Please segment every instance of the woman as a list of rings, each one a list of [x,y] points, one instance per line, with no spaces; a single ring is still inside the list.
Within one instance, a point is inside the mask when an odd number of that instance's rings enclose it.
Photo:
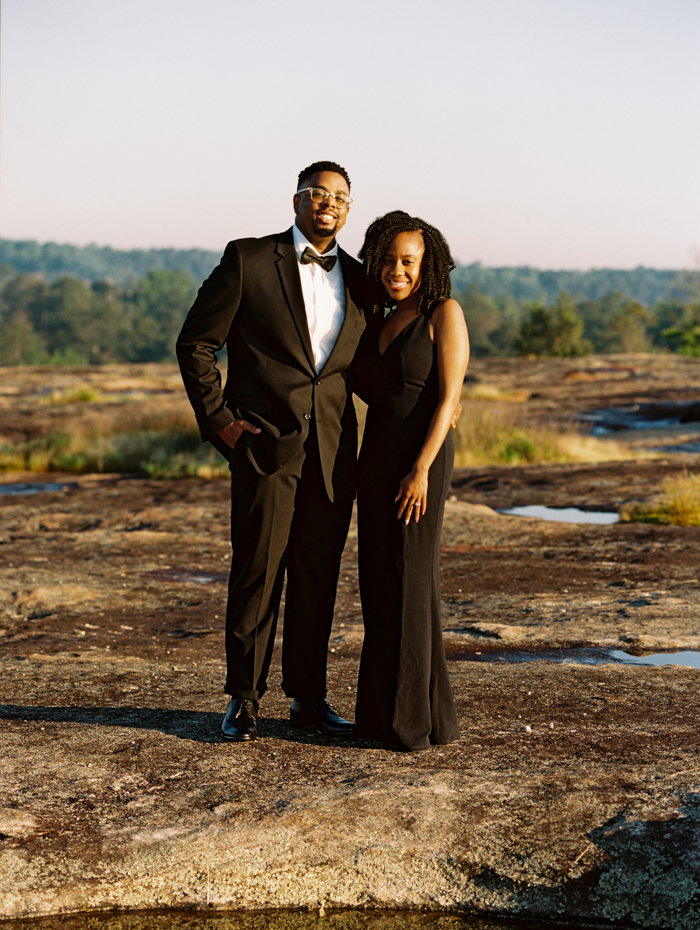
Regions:
[[[364,261],[373,310],[361,371],[356,374],[356,391],[369,405],[359,462],[358,513],[360,590],[365,628],[356,710],[357,735],[386,739],[413,751],[453,741],[459,733],[442,641],[438,557],[443,511],[452,473],[454,453],[450,424],[459,400],[469,355],[467,330],[460,305],[450,298],[450,270],[454,267],[447,244],[438,230],[419,219],[398,210],[374,221],[368,229],[359,257]]]

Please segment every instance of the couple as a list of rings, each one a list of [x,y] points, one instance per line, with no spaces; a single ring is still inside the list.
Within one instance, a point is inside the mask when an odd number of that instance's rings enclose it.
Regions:
[[[457,739],[458,729],[441,637],[438,550],[443,507],[451,475],[453,451],[450,423],[459,398],[468,358],[467,334],[459,304],[449,299],[451,259],[447,245],[437,230],[399,211],[376,220],[368,229],[360,255],[365,268],[336,246],[335,237],[346,221],[351,202],[348,172],[334,162],[322,161],[301,171],[293,201],[296,224],[282,234],[230,242],[220,263],[200,289],[177,342],[177,357],[203,440],[209,440],[229,459],[232,478],[231,532],[233,549],[226,622],[227,692],[231,697],[221,729],[225,738],[239,743],[257,738],[258,703],[265,692],[285,571],[287,579],[282,666],[284,692],[291,698],[290,723],[332,736],[378,737],[414,750]],[[356,727],[338,715],[326,699],[326,665],[338,576],[357,485],[358,493],[360,580],[365,633],[358,690]],[[370,404],[359,464],[353,390]],[[228,346],[228,380],[223,390],[215,353]]]

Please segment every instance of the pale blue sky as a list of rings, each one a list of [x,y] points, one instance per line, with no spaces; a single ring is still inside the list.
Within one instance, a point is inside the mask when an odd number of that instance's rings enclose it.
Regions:
[[[349,170],[355,200],[340,242],[356,253],[368,222],[388,209],[405,209],[440,227],[459,261],[556,268],[693,266],[700,243],[700,0],[328,0],[313,5],[274,0],[2,0],[0,234],[6,238],[136,247],[197,247],[221,250],[230,238],[279,231],[292,222],[291,201],[299,169],[319,157],[337,160]]]

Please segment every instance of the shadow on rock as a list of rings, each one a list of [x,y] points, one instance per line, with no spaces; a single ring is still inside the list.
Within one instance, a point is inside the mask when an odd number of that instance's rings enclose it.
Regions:
[[[0,704],[0,719],[54,723],[74,723],[113,727],[125,727],[144,730],[157,730],[167,735],[203,743],[221,742],[220,730],[222,715],[218,713],[135,707],[96,707],[16,705]]]
[[[404,754],[411,751],[398,744],[390,743],[382,740],[365,737],[335,737],[325,736],[311,729],[295,729],[286,719],[258,717],[258,723],[261,736],[265,738],[271,738],[290,743],[319,745],[324,746],[339,746],[361,750],[377,750],[392,753]]]
[[[22,705],[2,704],[0,708],[0,719],[41,723],[74,723],[110,727],[123,727],[144,730],[155,730],[174,737],[208,744],[225,742],[221,734],[222,713],[204,712],[142,707],[97,707]],[[401,750],[375,741],[327,737],[310,730],[296,730],[284,719],[260,717],[259,724],[262,737],[299,744],[352,746],[359,749],[386,748],[396,752]]]
[[[559,884],[537,883],[518,881],[492,868],[483,869],[471,876],[471,884],[483,899],[493,898],[494,893],[503,901],[517,902],[514,912],[522,919],[544,918],[549,922],[545,926],[563,926],[557,920],[603,921],[598,926],[647,928],[651,930],[700,930],[700,794],[685,795],[682,805],[667,815],[661,814],[658,819],[628,820],[624,811],[589,833],[590,849],[596,846],[605,853],[605,859],[579,876]],[[454,868],[457,876],[461,867],[457,864]]]
[[[168,911],[116,914],[92,914],[65,915],[40,919],[31,924],[32,930],[84,930],[88,922],[98,930],[320,930],[325,927],[334,930],[510,930],[544,930],[541,923],[534,924],[529,921],[514,921],[455,914],[380,911],[332,911],[326,912],[284,911],[252,913],[244,912],[219,914],[210,912],[206,914]],[[28,924],[22,921],[7,923],[7,930],[28,930]],[[576,930],[569,925],[552,924],[547,922],[547,930]]]
[[[601,916],[613,921],[630,920],[644,927],[667,927],[676,930],[697,930],[700,926],[700,794],[685,794],[682,805],[666,819],[650,820],[627,820],[623,812],[589,834],[591,840],[608,854],[610,860],[602,865],[594,891],[595,897],[602,903]]]

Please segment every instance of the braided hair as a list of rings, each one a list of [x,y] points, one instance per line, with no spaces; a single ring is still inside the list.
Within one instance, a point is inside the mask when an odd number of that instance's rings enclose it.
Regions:
[[[450,272],[455,266],[448,245],[442,234],[434,227],[417,217],[413,217],[403,211],[393,211],[372,222],[366,232],[364,242],[358,255],[364,266],[369,289],[369,302],[373,313],[383,312],[384,308],[393,306],[394,302],[381,283],[380,278],[383,258],[392,240],[401,232],[421,232],[424,243],[420,283],[417,293],[419,311],[429,316],[437,302],[450,298],[451,290]]]

